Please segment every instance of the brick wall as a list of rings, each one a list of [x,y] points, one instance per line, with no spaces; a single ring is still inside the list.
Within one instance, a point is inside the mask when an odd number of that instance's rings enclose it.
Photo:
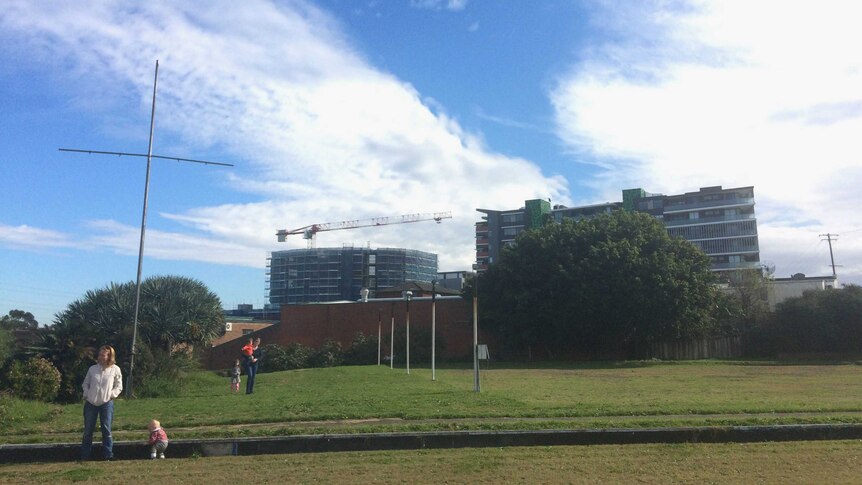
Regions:
[[[226,332],[223,336],[213,341],[211,345],[217,346],[242,336],[247,333],[252,333],[261,329],[271,326],[271,323],[249,322],[233,322],[227,317],[226,322],[231,322],[231,331]]]
[[[389,335],[392,315],[394,314],[396,329],[405,327],[406,302],[370,301],[363,303],[359,302],[324,304],[292,305],[284,306],[281,311],[281,323],[256,331],[251,335],[261,337],[262,345],[275,344],[286,346],[291,343],[317,348],[325,341],[331,339],[339,342],[346,349],[358,333],[376,336],[378,332],[378,315],[382,323],[382,330],[385,340]],[[438,358],[443,359],[472,358],[472,301],[459,298],[436,301],[436,326],[438,338],[445,340],[446,348]],[[232,366],[248,336],[244,336],[211,348],[204,357],[204,366],[210,369],[224,369]],[[411,330],[422,328],[431,329],[431,300],[414,301],[410,301],[410,316]],[[480,331],[479,341],[488,344],[487,334]],[[388,349],[383,349],[383,356],[388,355]]]

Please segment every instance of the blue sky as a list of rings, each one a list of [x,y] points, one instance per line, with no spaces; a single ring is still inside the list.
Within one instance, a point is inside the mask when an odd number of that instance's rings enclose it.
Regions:
[[[862,283],[862,218],[860,207],[862,128],[862,6],[852,1],[792,2],[625,2],[581,1],[491,2],[471,0],[208,2],[204,4],[164,1],[67,3],[10,0],[0,3],[0,218],[0,314],[16,308],[33,312],[43,324],[88,290],[135,278],[145,167],[144,159],[61,153],[60,147],[146,153],[154,63],[160,61],[154,154],[232,163],[231,168],[153,160],[143,275],[180,274],[200,279],[218,294],[227,308],[240,303],[264,304],[266,252],[305,246],[301,238],[277,244],[274,231],[323,222],[452,210],[452,220],[320,233],[317,246],[364,245],[413,248],[439,253],[441,270],[468,269],[473,260],[475,208],[517,208],[527,199],[541,197],[569,205],[620,200],[623,188],[642,187],[651,192],[678,193],[714,185],[755,187],[762,260],[776,264],[776,276],[829,274],[829,250],[818,234],[840,234],[834,246],[841,282]]]

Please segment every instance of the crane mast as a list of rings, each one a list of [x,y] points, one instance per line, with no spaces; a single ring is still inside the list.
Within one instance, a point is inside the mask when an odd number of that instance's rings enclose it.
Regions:
[[[345,221],[314,224],[295,229],[289,230],[284,229],[278,230],[276,234],[279,242],[285,242],[288,235],[297,235],[301,234],[308,242],[308,248],[315,248],[315,237],[318,232],[341,230],[397,224],[409,223],[433,220],[439,223],[444,219],[452,218],[451,212],[448,211],[444,212],[408,214],[404,215]]]

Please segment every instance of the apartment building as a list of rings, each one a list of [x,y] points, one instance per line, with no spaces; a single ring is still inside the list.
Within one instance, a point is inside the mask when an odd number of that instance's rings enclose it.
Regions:
[[[483,214],[482,221],[476,223],[476,270],[482,271],[499,258],[501,249],[514,241],[515,236],[523,230],[538,227],[548,221],[560,222],[564,219],[579,220],[618,210],[644,211],[662,221],[671,237],[680,237],[700,247],[710,258],[712,271],[728,271],[760,268],[760,262],[753,186],[724,189],[720,186],[702,188],[695,192],[673,195],[653,194],[639,188],[622,190],[622,202],[611,202],[577,207],[551,206],[550,202],[542,200],[528,200],[522,208],[509,210],[476,209]]]
[[[368,288],[372,298],[378,289],[402,285],[407,281],[432,282],[437,275],[438,263],[436,254],[401,248],[363,248],[345,247],[341,248],[317,248],[276,251],[269,255],[267,265],[267,288],[268,308],[276,309],[285,304],[293,304],[359,300],[361,288]]]

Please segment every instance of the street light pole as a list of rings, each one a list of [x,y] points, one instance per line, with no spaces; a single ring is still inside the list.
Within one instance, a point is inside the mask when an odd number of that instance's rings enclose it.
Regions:
[[[432,365],[432,381],[436,381],[436,355],[435,351],[436,347],[436,285],[437,281],[435,278],[432,282],[432,338],[431,343]]]
[[[406,373],[410,375],[410,301],[412,297],[412,291],[405,291],[406,307]]]
[[[391,324],[390,347],[390,369],[394,369],[394,327],[395,323],[394,308],[395,304],[394,301],[391,305]]]
[[[474,371],[474,392],[480,392],[479,368],[478,351],[478,285],[479,275],[477,270],[474,284],[473,303],[473,349]]]
[[[377,366],[381,365],[381,347],[382,327],[382,318],[381,311],[382,310],[378,309],[378,353]]]

